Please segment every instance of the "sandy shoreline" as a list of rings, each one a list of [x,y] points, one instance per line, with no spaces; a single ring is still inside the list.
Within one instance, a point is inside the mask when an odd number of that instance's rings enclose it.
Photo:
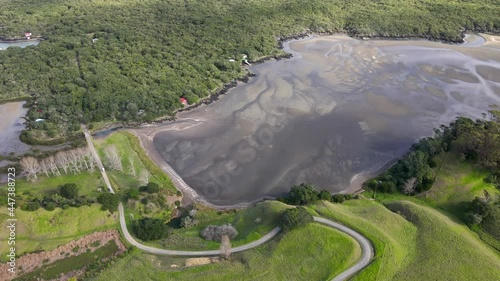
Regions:
[[[154,146],[153,141],[154,135],[159,132],[166,130],[156,127],[154,128],[127,130],[137,136],[140,142],[141,146],[153,162],[169,176],[177,189],[183,194],[182,205],[188,205],[193,203],[197,203],[215,209],[220,210],[239,209],[246,208],[262,201],[276,199],[275,197],[265,196],[257,200],[250,202],[228,205],[217,205],[209,202],[198,194],[198,192],[188,185],[184,181],[175,171],[161,156],[158,151]]]
[[[487,41],[482,45],[485,47],[489,47],[496,48],[500,49],[500,36],[496,35],[493,35],[480,33],[478,34],[483,37]]]

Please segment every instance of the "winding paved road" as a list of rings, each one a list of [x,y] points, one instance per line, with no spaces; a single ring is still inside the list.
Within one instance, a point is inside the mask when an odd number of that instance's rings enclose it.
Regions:
[[[369,240],[357,232],[343,225],[321,217],[313,217],[314,221],[336,229],[352,237],[360,244],[362,251],[362,257],[357,263],[332,279],[332,281],[338,281],[345,280],[360,271],[368,265],[374,255],[373,249]],[[120,225],[125,238],[128,242],[141,250],[152,254],[176,256],[213,256],[222,254],[220,250],[192,251],[185,251],[161,249],[144,245],[136,241],[130,234],[127,228],[124,209],[122,203],[119,203],[119,209]],[[110,192],[115,193],[107,176],[105,169],[93,144],[91,136],[86,127],[82,124],[82,129],[88,144],[95,158],[104,180]],[[231,253],[239,252],[254,248],[263,244],[270,240],[280,232],[281,228],[277,227],[259,239],[250,243],[240,246],[232,248]]]
[[[132,237],[128,231],[125,220],[123,207],[121,203],[119,206],[120,218],[120,223],[124,236],[129,243],[146,252],[153,254],[161,255],[178,256],[214,256],[222,254],[220,250],[189,251],[174,250],[170,250],[157,248],[152,247],[141,244]],[[254,248],[263,244],[270,240],[274,237],[279,233],[281,229],[277,227],[259,239],[250,243],[241,246],[235,247],[231,249],[231,253],[239,252]]]
[[[336,229],[350,236],[356,240],[360,244],[362,252],[362,255],[358,262],[343,272],[332,279],[332,281],[340,281],[345,280],[357,273],[370,264],[370,262],[374,255],[374,252],[370,241],[359,233],[354,230],[347,227],[343,225],[324,218],[318,217],[313,217],[315,222],[317,222]]]

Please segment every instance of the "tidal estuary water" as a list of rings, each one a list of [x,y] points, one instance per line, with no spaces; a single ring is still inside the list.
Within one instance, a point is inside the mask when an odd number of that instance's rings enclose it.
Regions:
[[[422,137],[432,135],[435,127],[448,123],[458,116],[480,118],[494,104],[500,104],[500,49],[479,46],[477,35],[468,45],[453,45],[424,41],[362,41],[343,36],[309,38],[285,44],[285,50],[294,54],[292,59],[268,62],[250,67],[257,76],[248,83],[237,86],[215,103],[178,114],[178,121],[165,124],[153,138],[154,145],[163,158],[190,186],[211,203],[225,205],[253,201],[265,196],[283,195],[294,184],[308,182],[333,192],[342,192],[349,188],[351,181],[362,173],[374,173],[407,151],[410,145]]]
[[[37,45],[41,42],[38,40],[31,40],[29,41],[23,41],[5,42],[0,42],[0,50],[4,50],[8,48],[9,47],[17,47],[24,48],[28,46]]]

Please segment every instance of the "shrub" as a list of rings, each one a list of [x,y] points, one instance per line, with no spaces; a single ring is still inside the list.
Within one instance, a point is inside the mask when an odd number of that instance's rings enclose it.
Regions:
[[[160,186],[158,184],[151,182],[149,182],[146,187],[146,192],[151,193],[149,194],[158,193],[160,190]]]
[[[483,219],[481,215],[469,212],[465,214],[465,220],[467,224],[472,226],[473,225],[479,225],[482,221]]]
[[[119,199],[116,194],[108,193],[103,193],[102,195],[101,193],[97,199],[97,201],[102,205],[101,209],[104,210],[108,210],[112,213],[118,210]]]
[[[169,235],[169,228],[162,220],[153,218],[143,218],[136,221],[133,228],[135,233],[138,238],[144,241],[156,240],[164,238]]]
[[[331,202],[336,203],[343,203],[346,199],[344,195],[342,194],[334,194],[331,198]]]
[[[221,242],[224,235],[227,235],[230,239],[234,239],[238,234],[238,232],[235,228],[235,227],[229,224],[225,224],[227,225],[216,226],[214,225],[210,225],[205,228],[201,231],[201,236],[206,240]]]
[[[197,210],[195,209],[193,209],[189,211],[189,216],[194,217],[196,216],[197,212]]]
[[[309,214],[305,208],[301,207],[291,209],[287,209],[281,216],[279,220],[279,224],[284,232],[300,227],[304,226],[313,221],[313,217]]]
[[[23,210],[28,211],[35,211],[39,209],[41,207],[39,202],[35,201],[31,201],[33,202],[28,202],[27,204],[23,205]]]
[[[328,200],[328,202],[331,198],[331,193],[329,191],[323,190],[319,192],[318,197],[319,200]]]
[[[59,194],[63,197],[69,199],[77,199],[78,197],[78,189],[76,185],[77,184],[69,183],[68,184],[62,185],[61,184],[58,188],[59,190]]]
[[[198,221],[194,219],[190,216],[185,216],[187,217],[182,218],[180,224],[181,227],[184,228],[188,228],[193,227],[197,225]]]
[[[52,211],[55,210],[56,206],[57,207],[55,203],[54,202],[50,202],[45,205],[45,209],[48,211]]]
[[[135,200],[139,199],[139,196],[140,194],[139,190],[134,188],[129,188],[125,193],[126,200],[127,199],[135,199]]]

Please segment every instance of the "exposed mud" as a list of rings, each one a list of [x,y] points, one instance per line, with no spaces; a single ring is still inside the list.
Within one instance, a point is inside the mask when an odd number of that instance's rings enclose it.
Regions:
[[[374,173],[387,163],[403,154],[420,137],[432,135],[432,128],[449,122],[459,115],[480,118],[491,104],[500,103],[500,95],[495,73],[500,70],[500,52],[491,48],[471,48],[467,44],[462,46],[423,41],[362,41],[343,36],[328,36],[307,38],[283,44],[285,50],[293,54],[293,59],[264,63],[250,68],[257,76],[246,83],[232,89],[216,103],[178,114],[178,119],[155,129],[147,128],[149,139],[163,158],[188,185],[209,202],[220,205],[229,205],[252,201],[265,196],[282,195],[291,185],[302,182],[311,182],[322,188],[335,192],[347,191],[354,177]]]

